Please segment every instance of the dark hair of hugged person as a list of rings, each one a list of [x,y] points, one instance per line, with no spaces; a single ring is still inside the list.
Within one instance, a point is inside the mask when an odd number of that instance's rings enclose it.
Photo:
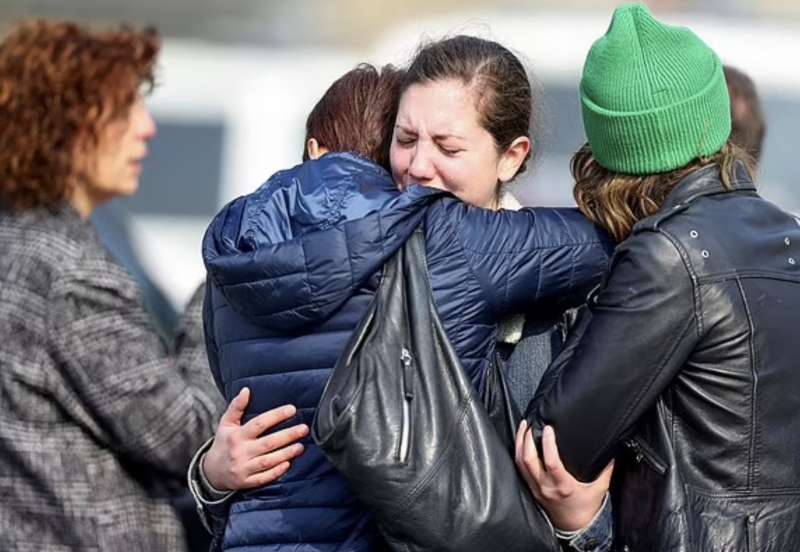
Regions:
[[[160,40],[155,31],[124,27],[111,31],[92,31],[74,23],[31,20],[18,25],[5,37],[0,46],[0,170],[3,176],[0,191],[0,205],[15,210],[54,206],[68,199],[83,170],[77,163],[78,152],[91,154],[96,148],[108,123],[124,119],[143,86],[152,88],[154,80],[154,64],[160,48]]]
[[[317,146],[329,151],[352,151],[389,170],[389,151],[391,143],[393,122],[396,115],[400,92],[400,85],[405,71],[389,65],[380,68],[364,63],[346,73],[332,84],[313,108],[306,121],[306,137],[303,158],[304,162],[310,158],[308,143],[313,139]]]

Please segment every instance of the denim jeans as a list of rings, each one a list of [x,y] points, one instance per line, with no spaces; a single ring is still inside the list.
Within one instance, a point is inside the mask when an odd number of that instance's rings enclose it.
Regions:
[[[550,363],[561,350],[564,338],[564,324],[561,316],[542,317],[534,318],[529,316],[525,322],[521,339],[515,346],[502,343],[498,343],[498,350],[505,363],[505,378],[511,395],[521,412],[525,412],[527,405],[533,397],[544,372]]]

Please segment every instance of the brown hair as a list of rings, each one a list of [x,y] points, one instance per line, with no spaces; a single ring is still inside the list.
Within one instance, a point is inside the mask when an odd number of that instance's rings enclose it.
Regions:
[[[401,82],[404,72],[390,65],[378,69],[370,64],[361,64],[335,81],[316,104],[307,118],[305,144],[311,138],[316,139],[319,144],[332,151],[353,151],[389,170],[389,151],[399,99]],[[303,161],[308,160],[308,153],[304,146]]]
[[[732,126],[731,140],[746,150],[756,161],[760,160],[761,153],[766,130],[766,126],[759,99],[754,83],[746,74],[731,66],[723,66],[731,102]]]
[[[77,144],[96,147],[101,130],[110,122],[125,117],[143,83],[152,88],[154,63],[161,44],[154,30],[139,31],[126,27],[111,31],[93,31],[69,22],[30,20],[15,26],[0,44],[0,177],[0,203],[8,209],[27,209],[39,206],[53,206],[67,199],[71,193],[77,171],[74,156]]]
[[[589,220],[606,229],[616,241],[622,241],[629,235],[638,221],[657,212],[672,189],[686,176],[702,167],[714,164],[719,166],[721,179],[726,188],[730,188],[736,162],[741,161],[750,172],[752,164],[751,156],[729,140],[719,152],[709,157],[699,158],[685,166],[671,172],[648,175],[631,175],[613,172],[603,167],[596,161],[588,144],[584,144],[572,158],[571,169],[575,182],[573,194],[579,209]]]
[[[521,136],[531,138],[532,111],[534,107],[534,93],[528,73],[518,57],[508,49],[496,42],[472,36],[460,35],[433,42],[422,46],[407,70],[403,84],[402,91],[415,84],[423,84],[446,79],[456,79],[473,89],[481,126],[491,134],[500,152],[505,151],[515,139]],[[516,173],[524,173],[530,152]]]

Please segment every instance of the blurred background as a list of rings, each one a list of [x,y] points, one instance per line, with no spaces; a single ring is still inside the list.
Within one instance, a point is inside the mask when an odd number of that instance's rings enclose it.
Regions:
[[[547,109],[545,138],[537,145],[537,162],[515,185],[516,196],[526,205],[572,205],[568,159],[583,140],[577,90],[582,61],[592,41],[604,33],[617,2],[602,0],[405,0],[398,2],[359,0],[143,0],[0,0],[0,23],[6,25],[27,17],[67,18],[89,23],[112,24],[124,21],[157,27],[165,37],[157,88],[149,101],[159,127],[144,168],[140,192],[133,198],[118,201],[97,213],[96,222],[114,250],[150,291],[149,303],[167,322],[205,276],[199,251],[202,235],[210,219],[226,201],[253,190],[273,172],[299,162],[303,147],[305,115],[331,82],[360,61],[405,64],[420,39],[467,32],[501,41],[525,58],[542,85]],[[757,85],[767,119],[767,132],[760,174],[761,192],[788,210],[800,214],[800,181],[795,172],[797,131],[800,127],[800,0],[665,0],[647,2],[656,14],[674,23],[691,26],[724,60],[749,74]]]

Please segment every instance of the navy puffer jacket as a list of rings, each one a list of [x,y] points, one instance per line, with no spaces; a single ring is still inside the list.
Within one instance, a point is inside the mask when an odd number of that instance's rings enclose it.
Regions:
[[[493,212],[471,207],[444,193],[416,186],[401,194],[385,170],[352,154],[330,154],[277,174],[255,192],[230,203],[212,220],[202,247],[209,278],[205,317],[210,364],[217,382],[228,401],[246,385],[253,392],[246,419],[287,402],[298,406],[297,422],[311,423],[318,400],[336,360],[365,311],[377,287],[381,267],[420,224],[424,224],[430,275],[435,299],[444,327],[471,378],[479,386],[495,343],[496,321],[512,313],[528,311],[541,304],[570,306],[583,301],[589,289],[600,280],[611,246],[608,238],[573,209],[533,209]],[[360,508],[344,481],[309,439],[306,450],[277,484],[235,495],[222,542],[225,550],[291,552],[375,550],[379,541],[368,514]]]

